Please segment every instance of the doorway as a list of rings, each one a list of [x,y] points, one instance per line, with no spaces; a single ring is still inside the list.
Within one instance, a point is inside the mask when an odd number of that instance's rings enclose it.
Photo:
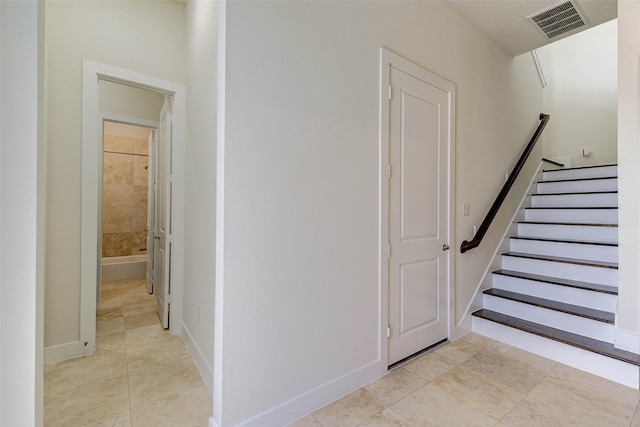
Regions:
[[[96,298],[100,281],[102,251],[101,220],[100,215],[102,199],[102,148],[100,144],[103,124],[100,112],[100,83],[111,83],[123,88],[130,88],[152,92],[171,102],[171,125],[167,127],[167,133],[172,143],[167,146],[166,158],[171,167],[167,170],[166,179],[168,195],[166,199],[171,201],[166,217],[166,242],[171,246],[165,269],[168,280],[172,283],[171,294],[171,322],[168,329],[171,334],[180,334],[182,319],[182,295],[184,216],[184,180],[185,146],[186,90],[184,86],[157,78],[85,60],[83,64],[83,115],[82,138],[82,173],[81,298],[80,351],[75,356],[94,353],[95,349],[96,320]],[[111,116],[112,120],[126,123],[128,119],[116,114]]]
[[[452,257],[449,249],[452,232],[452,191],[453,115],[454,85],[385,49],[381,49],[381,169],[380,222],[381,266],[380,274],[382,307],[389,310],[381,317],[386,324],[381,325],[386,332],[380,353],[387,356],[387,367],[448,338],[450,325],[450,295],[452,271]]]

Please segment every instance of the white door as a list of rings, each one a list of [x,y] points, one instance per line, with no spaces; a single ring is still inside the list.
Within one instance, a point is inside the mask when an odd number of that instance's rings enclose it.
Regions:
[[[166,97],[161,113],[160,124],[158,131],[156,174],[155,221],[154,252],[154,287],[153,291],[157,298],[157,311],[164,328],[169,328],[170,296],[171,221],[171,158],[172,128],[171,97]]]
[[[390,176],[389,181],[389,242],[390,246],[389,269],[389,366],[429,346],[447,338],[449,270],[449,135],[449,93],[391,66],[390,72],[389,141]]]
[[[157,168],[155,164],[157,157],[157,130],[152,130],[149,136],[148,145],[148,166],[147,170],[148,176],[148,195],[147,218],[146,226],[147,232],[146,246],[147,248],[147,262],[146,281],[148,292],[153,294],[154,259],[154,245],[155,223],[155,194],[156,174]]]

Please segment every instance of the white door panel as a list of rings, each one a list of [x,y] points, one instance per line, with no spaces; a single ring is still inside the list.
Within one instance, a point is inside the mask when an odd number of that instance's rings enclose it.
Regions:
[[[446,338],[448,329],[448,318],[449,254],[447,250],[449,242],[449,125],[449,93],[397,69],[391,67],[390,74],[391,92],[389,125],[390,137],[390,148],[389,155],[391,174],[389,185],[389,243],[391,247],[389,262],[389,323],[391,331],[389,341],[389,365]]]
[[[157,156],[157,169],[155,221],[156,231],[154,238],[154,293],[157,297],[157,311],[164,328],[169,328],[170,300],[170,268],[171,246],[170,240],[171,232],[171,159],[172,128],[171,97],[166,97],[161,113],[160,125],[158,131]]]

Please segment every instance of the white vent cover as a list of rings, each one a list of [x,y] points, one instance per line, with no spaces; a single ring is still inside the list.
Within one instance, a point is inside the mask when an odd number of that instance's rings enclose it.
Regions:
[[[579,6],[574,1],[570,0],[553,5],[534,14],[526,17],[547,39],[553,39],[559,36],[577,29],[588,25],[589,23]]]

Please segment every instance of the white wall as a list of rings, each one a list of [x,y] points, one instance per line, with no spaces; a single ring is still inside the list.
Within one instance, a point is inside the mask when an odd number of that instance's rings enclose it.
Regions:
[[[46,3],[49,108],[48,119],[48,189],[47,264],[45,314],[45,346],[65,345],[79,340],[80,304],[81,144],[81,116],[82,60],[87,59],[101,63],[184,84],[185,80],[184,29],[184,5],[168,1],[143,2],[139,1],[95,1],[55,1]]]
[[[640,152],[638,148],[640,141],[638,133],[639,126],[640,98],[638,94],[640,74],[638,63],[640,55],[640,2],[626,1],[618,1],[618,154],[619,176],[619,288],[616,346],[640,353],[640,266],[638,262],[640,258],[640,198],[637,185],[640,181]]]
[[[379,47],[384,46],[457,84],[457,115],[455,221],[455,292],[456,318],[460,319],[495,248],[488,244],[462,256],[457,249],[462,239],[471,237],[472,224],[479,224],[520,152],[536,126],[542,103],[541,88],[530,56],[510,58],[446,2],[229,2],[226,6],[225,107],[218,117],[225,117],[223,146],[224,186],[217,199],[224,202],[222,216],[224,239],[220,242],[223,277],[217,284],[216,298],[223,297],[221,337],[216,337],[216,358],[221,358],[222,369],[214,380],[222,394],[214,394],[217,425],[280,425],[370,379],[380,373],[378,261],[379,105]],[[462,202],[471,204],[471,217],[461,217]]]
[[[41,124],[39,116],[39,85],[41,52],[38,47],[40,26],[37,1],[0,2],[0,91],[1,95],[0,114],[1,129],[0,135],[0,300],[0,425],[29,426],[42,424],[42,342],[42,320],[38,312],[38,294],[42,294],[39,258],[42,240],[39,231],[40,219],[38,187],[38,167],[42,150],[38,136],[38,129]]]
[[[617,111],[618,107],[617,66],[617,20],[613,20],[572,36],[538,49],[538,53],[548,85],[543,92],[543,104],[544,112],[552,116],[543,138],[545,157],[552,158],[570,156],[572,166],[600,165],[617,163]],[[588,157],[582,157],[581,148],[589,148],[592,154]]]
[[[99,89],[99,110],[102,112],[110,112],[120,114],[151,120],[160,121],[160,112],[164,103],[165,97],[163,94],[153,91],[134,87],[102,80],[98,83]]]
[[[186,9],[187,47],[187,78],[188,94],[187,113],[188,117],[187,132],[185,213],[185,258],[184,305],[191,308],[183,313],[183,335],[189,335],[196,347],[196,361],[211,391],[213,383],[213,342],[215,265],[216,171],[216,127],[217,102],[216,95],[217,73],[217,3],[209,1],[188,1]]]

